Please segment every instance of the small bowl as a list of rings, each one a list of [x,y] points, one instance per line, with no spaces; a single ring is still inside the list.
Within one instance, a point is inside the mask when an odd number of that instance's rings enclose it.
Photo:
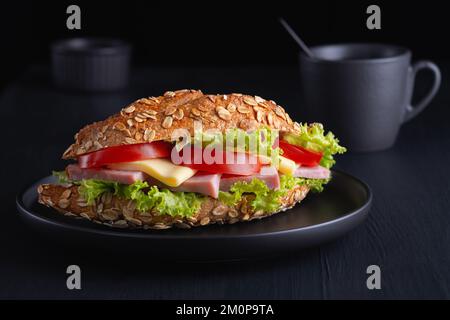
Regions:
[[[131,49],[130,45],[123,41],[118,39],[100,38],[74,38],[58,41],[52,44],[51,49],[52,71],[54,84],[61,88],[78,90],[91,92],[100,91],[109,91],[121,89],[127,86],[129,76]]]

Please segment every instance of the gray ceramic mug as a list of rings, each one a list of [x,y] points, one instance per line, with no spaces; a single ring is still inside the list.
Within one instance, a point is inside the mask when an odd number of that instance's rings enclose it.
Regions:
[[[399,46],[380,44],[359,43],[361,44],[341,44],[320,46],[311,48],[315,57],[311,58],[303,54],[300,55],[300,67],[302,106],[306,109],[308,121],[321,122],[338,136],[343,145],[351,151],[373,151],[386,149],[392,146],[395,142],[399,129],[403,123],[410,120],[422,111],[430,102],[437,92],[441,81],[441,75],[438,67],[432,61],[418,61],[411,65],[411,52],[407,49]],[[411,102],[415,79],[418,72],[427,69],[433,73],[433,83],[428,93],[414,106]]]

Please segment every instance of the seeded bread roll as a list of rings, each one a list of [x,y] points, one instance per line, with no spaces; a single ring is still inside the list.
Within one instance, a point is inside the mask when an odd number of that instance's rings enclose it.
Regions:
[[[214,95],[204,95],[201,91],[191,90],[167,91],[163,96],[139,99],[106,120],[90,124],[79,131],[75,136],[75,142],[63,154],[63,159],[74,159],[83,154],[118,145],[133,144],[163,140],[170,140],[175,129],[187,129],[193,134],[194,120],[201,120],[203,130],[214,129],[222,130],[238,128],[245,130],[252,130],[265,126],[287,132],[296,132],[300,130],[299,124],[292,121],[288,114],[272,100],[268,101],[260,97],[238,94]],[[124,228],[166,229],[174,226],[184,228],[202,225],[232,223],[262,218],[290,208],[305,197],[309,190],[308,186],[296,186],[280,199],[281,206],[277,212],[255,211],[250,204],[254,195],[245,194],[236,205],[229,206],[212,197],[206,197],[198,211],[190,217],[163,215],[156,211],[142,213],[136,210],[134,201],[121,198],[108,193],[103,194],[94,204],[87,204],[79,194],[77,185],[65,185],[45,184],[38,187],[39,202],[65,215],[79,217],[110,226]]]
[[[299,124],[292,121],[288,114],[272,100],[268,101],[260,97],[238,94],[214,95],[204,95],[201,91],[191,90],[167,91],[163,96],[139,99],[123,109],[118,113],[102,121],[91,124],[83,128],[75,136],[75,142],[63,153],[63,159],[70,159],[86,153],[117,145],[132,144],[162,140],[170,140],[172,132],[176,129],[188,129],[193,135],[193,122],[197,119],[202,121],[203,130],[216,129],[223,131],[229,128],[239,128],[245,130],[251,130],[259,127],[266,126],[283,131],[294,132],[299,131]]]
[[[280,199],[282,205],[277,212],[271,213],[260,211],[255,212],[249,204],[252,199],[253,195],[244,195],[239,203],[233,206],[229,206],[212,197],[206,197],[198,211],[190,217],[173,217],[169,215],[161,215],[154,211],[141,213],[136,209],[133,201],[120,198],[108,193],[103,194],[93,205],[88,205],[78,192],[78,185],[63,185],[45,184],[38,187],[39,203],[55,209],[64,215],[87,219],[96,223],[119,228],[167,229],[172,227],[187,228],[212,224],[232,224],[237,222],[263,218],[290,208],[305,198],[309,190],[307,186],[296,186]]]

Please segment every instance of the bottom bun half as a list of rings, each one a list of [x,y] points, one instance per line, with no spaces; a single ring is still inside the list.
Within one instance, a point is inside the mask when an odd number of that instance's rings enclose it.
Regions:
[[[55,209],[62,214],[76,218],[86,219],[96,223],[118,228],[168,229],[172,227],[185,228],[215,224],[232,224],[237,222],[263,218],[272,215],[290,208],[305,198],[309,190],[308,186],[296,186],[280,199],[281,206],[277,212],[271,212],[255,211],[250,205],[253,195],[245,194],[239,202],[231,206],[223,203],[217,199],[206,197],[198,211],[189,217],[162,215],[157,212],[140,212],[135,207],[134,201],[120,198],[110,193],[106,193],[89,206],[78,192],[78,186],[72,185],[43,184],[38,187],[39,203]]]

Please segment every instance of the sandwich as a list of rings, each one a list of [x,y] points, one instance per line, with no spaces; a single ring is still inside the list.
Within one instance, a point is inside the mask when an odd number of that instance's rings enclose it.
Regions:
[[[197,90],[166,91],[162,96],[139,99],[105,120],[85,126],[74,137],[74,142],[63,154],[62,158],[71,161],[63,171],[54,172],[59,182],[38,185],[39,203],[52,208],[63,215],[88,220],[98,224],[119,228],[165,229],[173,227],[188,228],[213,224],[230,224],[264,218],[291,208],[304,199],[309,192],[321,192],[326,184],[332,179],[330,168],[335,164],[334,155],[347,151],[331,132],[326,133],[320,123],[304,124],[294,122],[284,109],[273,101],[254,96],[233,93],[217,95],[204,94]]]

